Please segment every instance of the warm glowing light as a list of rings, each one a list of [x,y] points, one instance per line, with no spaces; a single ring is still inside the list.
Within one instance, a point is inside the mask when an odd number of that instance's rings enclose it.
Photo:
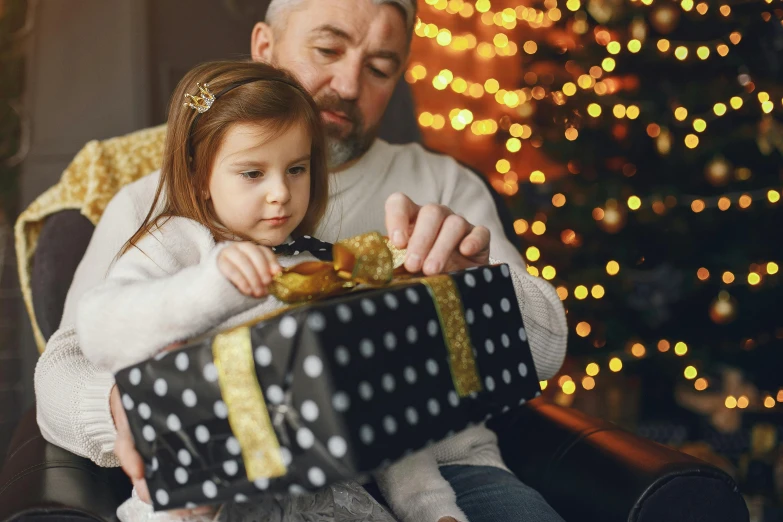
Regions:
[[[686,108],[682,107],[678,107],[674,112],[675,118],[679,121],[683,121],[687,118],[688,114],[688,112]]]
[[[658,342],[657,347],[659,351],[663,353],[667,352],[670,348],[670,344],[667,340],[663,339]]]
[[[612,372],[617,372],[621,371],[622,367],[623,367],[622,362],[619,358],[615,357],[613,357],[609,362],[609,367]]]
[[[775,405],[775,399],[770,396],[767,396],[764,400],[764,406],[767,408],[773,408]]]
[[[745,194],[739,197],[739,206],[744,209],[749,207],[752,203],[752,199],[749,195]]]
[[[710,275],[709,270],[703,267],[702,267],[698,269],[697,274],[698,279],[702,281],[706,281],[709,277]]]
[[[730,101],[730,105],[736,110],[742,107],[743,103],[743,99],[737,96],[733,96]]]
[[[727,271],[722,274],[722,281],[726,284],[730,284],[734,282],[735,278],[734,274],[731,271]]]
[[[667,52],[670,48],[670,42],[666,39],[660,39],[657,44],[657,48],[662,52]]]
[[[646,353],[646,348],[640,343],[636,343],[632,346],[631,351],[632,355],[633,355],[638,358],[644,357]]]
[[[514,153],[518,152],[521,148],[521,141],[517,138],[509,138],[506,143],[506,147],[510,152]]]
[[[699,139],[697,135],[693,134],[688,134],[685,138],[685,143],[688,148],[692,149],[697,147],[699,143]]]
[[[590,334],[591,330],[591,327],[589,323],[583,321],[583,322],[578,323],[576,327],[576,333],[581,337],[586,337]]]
[[[626,115],[629,119],[634,120],[640,115],[640,108],[634,105],[630,105],[627,109],[626,111]]]
[[[697,370],[694,366],[690,365],[685,368],[684,373],[685,378],[689,380],[692,380],[696,378],[698,374]]]
[[[583,285],[578,285],[574,290],[574,295],[577,299],[581,300],[585,299],[588,295],[588,291],[587,287]]]
[[[780,200],[781,196],[779,192],[775,190],[769,190],[767,193],[767,198],[770,203],[776,203]]]
[[[700,59],[705,60],[709,57],[710,53],[710,51],[708,47],[704,46],[700,46],[697,50],[697,55]]]
[[[514,227],[516,234],[521,235],[525,233],[528,229],[529,228],[528,223],[526,220],[522,219],[517,219],[514,223]]]
[[[588,376],[594,377],[599,374],[600,370],[600,368],[598,364],[594,362],[592,362],[587,365],[586,370],[585,370]]]
[[[714,112],[717,116],[722,116],[726,113],[727,109],[726,105],[722,103],[716,103],[713,108]]]
[[[703,391],[707,389],[708,385],[708,381],[704,378],[698,378],[694,383],[694,388],[698,391]]]
[[[620,266],[618,262],[613,260],[607,263],[606,267],[606,271],[608,274],[613,276],[618,274],[620,270]]]
[[[737,407],[737,399],[733,396],[727,396],[725,400],[725,406],[730,409]]]
[[[688,55],[688,50],[686,47],[682,46],[678,46],[675,50],[675,56],[681,61],[686,59]]]
[[[779,269],[778,264],[774,262],[768,262],[766,266],[766,270],[767,274],[773,275],[777,273],[778,273]]]
[[[585,376],[582,380],[582,385],[584,389],[589,391],[590,390],[594,389],[595,385],[595,380],[594,378],[589,376]]]
[[[576,389],[576,384],[572,381],[568,381],[563,384],[562,389],[563,393],[567,394],[565,395],[570,395],[574,393]]]
[[[705,208],[706,206],[704,201],[699,199],[695,199],[691,204],[691,208],[694,213],[698,213],[702,212]]]
[[[729,198],[724,196],[719,198],[718,204],[718,208],[722,211],[724,211],[730,208],[731,202]]]
[[[545,233],[546,229],[546,224],[541,221],[536,221],[532,224],[531,228],[532,232],[536,235],[542,235]]]
[[[675,349],[674,347],[675,354],[679,356],[683,356],[687,353],[688,349],[687,345],[683,342],[680,341],[675,344]]]
[[[748,397],[743,395],[744,396],[740,396],[737,400],[737,407],[741,409],[743,409],[747,408],[749,404],[749,400]]]
[[[545,182],[546,178],[543,172],[538,170],[531,172],[530,178],[529,178],[531,183],[536,184],[541,184]]]
[[[591,290],[591,295],[596,299],[601,299],[605,294],[605,290],[603,286],[601,285],[594,285]]]
[[[694,129],[698,132],[704,132],[704,130],[706,130],[707,125],[705,121],[706,120],[700,119],[702,118],[698,118],[694,120],[693,125]]]
[[[552,198],[552,202],[553,206],[559,208],[564,206],[566,202],[566,196],[561,193],[557,193],[559,194],[555,194]]]
[[[540,258],[540,252],[538,248],[534,246],[532,246],[527,248],[526,252],[526,256],[529,261],[534,262],[539,260]]]
[[[616,63],[614,59],[610,57],[608,57],[604,59],[603,58],[601,66],[604,70],[608,72],[612,72],[615,68],[616,67]]]
[[[758,285],[761,281],[761,277],[759,274],[755,273],[749,273],[747,279],[749,284],[753,286]]]

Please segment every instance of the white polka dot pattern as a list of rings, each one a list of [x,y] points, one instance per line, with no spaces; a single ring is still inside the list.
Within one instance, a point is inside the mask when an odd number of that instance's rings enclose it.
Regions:
[[[193,499],[201,503],[254,502],[263,491],[299,493],[341,480],[336,464],[366,466],[357,473],[387,464],[495,415],[506,412],[534,396],[537,381],[510,276],[506,265],[469,270],[453,278],[463,298],[465,320],[480,374],[481,390],[461,399],[455,392],[448,353],[443,347],[441,324],[432,304],[430,290],[421,285],[373,290],[342,298],[340,303],[308,305],[251,328],[252,355],[270,415],[291,437],[281,437],[280,455],[289,472],[285,477],[248,482],[241,449],[230,428],[209,341],[181,348],[167,356],[121,371],[117,377],[123,403],[140,449],[154,448],[160,458],[145,456],[147,479],[156,507],[164,508],[156,492],[166,494],[166,509],[179,509]],[[186,500],[181,495],[186,489],[192,492]]]

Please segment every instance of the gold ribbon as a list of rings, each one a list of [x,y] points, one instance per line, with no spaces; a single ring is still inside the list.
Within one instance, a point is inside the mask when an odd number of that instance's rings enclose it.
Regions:
[[[449,355],[450,368],[455,389],[460,397],[464,397],[481,390],[481,385],[466,323],[459,290],[451,277],[447,275],[438,275],[419,279],[431,292]]]
[[[376,287],[388,284],[392,279],[397,268],[401,267],[404,261],[405,251],[396,248],[376,232],[372,232],[341,241],[333,246],[333,263],[316,261],[300,263],[285,270],[276,276],[269,289],[271,294],[286,303],[299,303],[322,298],[347,291],[360,284]]]
[[[234,435],[239,443],[248,479],[253,481],[260,478],[271,478],[283,476],[287,471],[280,452],[280,446],[271,421],[257,376],[252,351],[250,329],[244,326],[219,334],[214,338],[212,348],[214,362],[218,371],[218,379],[222,397],[227,407],[229,424]]]
[[[287,470],[280,453],[280,448],[256,373],[249,326],[270,319],[312,300],[348,291],[360,284],[378,287],[390,284],[407,285],[414,283],[424,284],[432,295],[445,343],[449,353],[449,361],[453,382],[458,395],[462,397],[482,390],[458,288],[450,276],[412,277],[401,269],[406,251],[397,249],[378,233],[369,233],[339,242],[333,246],[333,262],[304,262],[288,268],[276,276],[269,292],[290,306],[214,337],[212,348],[222,396],[227,407],[229,424],[240,445],[248,479],[272,478],[284,475]]]

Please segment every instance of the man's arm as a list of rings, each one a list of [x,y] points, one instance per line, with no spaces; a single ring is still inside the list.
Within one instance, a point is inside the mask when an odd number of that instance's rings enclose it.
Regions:
[[[540,380],[550,378],[559,370],[565,356],[567,336],[567,325],[563,306],[553,287],[543,279],[529,275],[522,257],[516,248],[506,237],[494,202],[488,188],[477,176],[451,159],[436,155],[430,155],[431,169],[430,175],[441,177],[444,187],[439,204],[419,206],[402,194],[391,195],[386,206],[386,222],[389,235],[396,246],[409,248],[405,265],[408,270],[415,271],[421,270],[428,275],[487,263],[491,261],[508,263],[514,276],[514,284]]]

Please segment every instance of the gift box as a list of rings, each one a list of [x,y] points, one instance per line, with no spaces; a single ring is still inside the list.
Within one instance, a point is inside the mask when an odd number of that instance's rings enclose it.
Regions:
[[[380,272],[360,251],[346,254],[335,251],[335,263],[310,263],[294,272],[287,288],[275,292],[300,303],[277,314],[156,357],[117,373],[116,378],[137,448],[146,462],[146,478],[156,511],[231,501],[247,501],[271,493],[297,493],[347,479],[355,479],[476,423],[506,411],[541,393],[508,266],[504,265],[482,267],[435,277],[392,279],[390,273],[381,276],[383,287],[366,289],[351,279],[364,269],[374,277]],[[323,281],[324,264],[337,275],[336,286],[360,287],[334,297],[334,285]],[[351,258],[347,272],[338,266],[346,255]]]

